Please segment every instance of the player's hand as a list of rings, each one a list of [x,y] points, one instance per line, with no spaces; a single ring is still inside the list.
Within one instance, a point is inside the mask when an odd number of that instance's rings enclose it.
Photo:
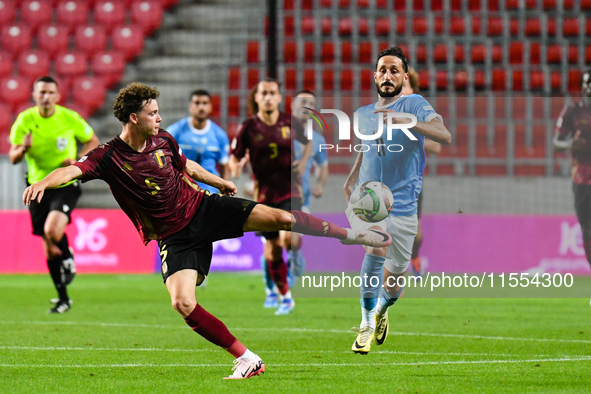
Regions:
[[[581,131],[577,130],[573,138],[572,143],[572,150],[575,151],[580,151],[586,149],[587,142],[585,138],[581,138]]]
[[[306,167],[306,163],[303,162],[299,160],[295,160],[292,164],[292,170],[294,171],[297,176],[301,176],[305,173]]]
[[[323,195],[323,191],[324,187],[322,184],[318,183],[319,184],[316,184],[312,191],[313,196],[317,198],[319,198]]]
[[[39,204],[44,194],[45,187],[38,182],[26,188],[23,194],[23,203],[26,205],[30,205],[31,201],[36,199]]]
[[[222,180],[222,184],[221,182],[217,187],[220,193],[220,194],[225,195],[233,196],[237,193],[237,189],[234,183],[230,181],[226,180]]]
[[[62,166],[65,167],[66,167],[73,164],[77,162],[75,159],[67,158],[62,161]]]
[[[412,123],[412,119],[405,117],[393,117],[392,120],[392,124],[407,124]],[[387,124],[388,113],[396,113],[396,111],[389,109],[380,109],[373,112],[376,113],[383,113],[383,123]]]
[[[22,145],[23,145],[25,151],[26,151],[31,147],[32,143],[32,133],[28,133],[24,136]]]

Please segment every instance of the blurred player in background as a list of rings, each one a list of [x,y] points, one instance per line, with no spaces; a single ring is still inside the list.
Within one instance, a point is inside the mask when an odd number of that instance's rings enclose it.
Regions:
[[[417,210],[418,224],[417,234],[416,234],[412,249],[411,262],[410,266],[414,275],[422,276],[424,267],[422,266],[419,254],[420,247],[422,243],[423,237],[420,218],[422,210],[423,192],[421,191],[418,198]],[[405,96],[415,94],[419,94],[419,75],[414,68],[410,67],[408,69],[408,79],[405,80],[401,94]],[[441,144],[425,137],[424,146],[425,153],[439,154],[441,151]]]
[[[191,160],[196,162],[208,171],[225,179],[229,179],[229,172],[227,168],[229,153],[229,141],[226,132],[219,126],[208,118],[213,111],[210,93],[204,89],[199,89],[192,92],[190,97],[189,110],[190,116],[180,120],[168,127],[167,130],[176,140],[186,157]],[[210,185],[199,183],[200,187],[213,193],[217,193],[219,191]],[[217,163],[221,168],[221,174],[217,168]]]
[[[369,278],[376,277],[378,283],[369,279],[363,283],[360,290],[362,319],[352,350],[357,353],[365,354],[370,351],[372,340],[380,345],[385,341],[389,328],[387,311],[397,300],[402,290],[395,280],[404,275],[410,263],[413,242],[418,229],[417,202],[422,186],[422,177],[425,165],[424,141],[426,137],[448,145],[452,137],[444,125],[441,117],[421,95],[403,96],[401,92],[408,75],[407,61],[400,47],[392,47],[381,52],[376,63],[374,78],[379,96],[377,103],[358,108],[359,128],[365,134],[371,135],[378,131],[380,114],[384,115],[384,123],[388,113],[403,113],[415,115],[417,123],[410,131],[415,139],[411,139],[399,129],[392,132],[392,140],[386,140],[385,135],[367,151],[359,153],[344,186],[344,195],[348,204],[354,188],[365,181],[380,181],[391,189],[394,199],[393,207],[389,216],[379,223],[366,223],[354,215],[351,203],[345,211],[352,228],[381,229],[392,235],[393,241],[389,247],[366,247],[366,254],[362,263],[360,276]],[[392,118],[392,124],[408,124],[409,118]],[[394,145],[393,152],[387,148]]]
[[[32,96],[36,105],[20,113],[11,129],[9,157],[13,164],[18,164],[24,157],[28,166],[27,183],[32,184],[38,182],[57,168],[72,165],[77,159],[77,142],[84,144],[79,153],[79,158],[99,145],[99,141],[93,130],[83,118],[75,112],[58,105],[60,97],[57,80],[49,76],[42,76],[34,82]],[[48,312],[53,313],[65,313],[71,308],[72,302],[67,293],[66,287],[73,279],[76,271],[72,252],[69,246],[65,230],[71,219],[71,214],[81,194],[78,181],[74,181],[61,188],[49,191],[42,203],[33,202],[29,208],[32,222],[33,234],[42,238],[49,271],[59,297],[51,300],[56,305]]]
[[[115,100],[114,114],[123,125],[120,135],[95,149],[72,165],[54,171],[40,181],[29,186],[22,195],[25,204],[44,201],[43,197],[53,189],[77,179],[84,181],[101,179],[107,182],[117,202],[136,227],[146,245],[152,240],[158,240],[162,264],[162,277],[171,297],[172,305],[195,332],[214,344],[226,350],[236,358],[231,379],[244,379],[259,375],[266,370],[263,361],[233,336],[221,321],[206,311],[196,300],[195,287],[200,285],[209,273],[213,248],[211,244],[217,240],[240,237],[247,231],[269,231],[290,230],[306,234],[336,238],[347,244],[368,244],[382,247],[391,243],[391,238],[383,232],[345,229],[300,211],[290,213],[248,200],[209,193],[199,188],[189,177],[215,187],[223,194],[232,195],[237,191],[234,184],[208,172],[198,164],[186,158],[172,136],[159,127],[161,120],[156,99],[160,96],[158,90],[139,83],[132,83],[120,91]]]
[[[555,129],[555,135],[553,141],[554,149],[559,151],[564,150],[571,150],[573,159],[571,172],[573,183],[575,209],[581,228],[584,248],[588,262],[591,264],[591,70],[587,70],[582,76],[582,98],[580,102],[567,104],[558,118]]]
[[[303,126],[298,122],[293,123],[290,115],[279,111],[279,105],[282,100],[277,80],[267,79],[259,82],[251,96],[252,116],[243,123],[235,141],[230,162],[233,177],[238,177],[244,163],[243,159],[248,152],[255,179],[255,201],[288,211],[301,209],[302,199],[301,177],[304,173],[312,148],[312,141],[308,141],[304,135]],[[274,231],[260,233],[265,237],[264,256],[267,266],[280,295],[280,302],[276,314],[281,315],[289,314],[295,306],[288,282],[288,265],[283,258],[283,250],[299,250],[301,237],[295,233]],[[295,160],[295,152],[292,146],[292,137],[305,145],[301,160]]]
[[[308,160],[305,171],[301,178],[303,198],[302,211],[310,213],[311,211],[312,196],[319,198],[323,195],[324,190],[324,186],[328,177],[328,159],[326,151],[320,151],[320,144],[326,144],[324,137],[317,131],[313,129],[312,150],[311,159]],[[312,120],[305,108],[316,109],[316,98],[312,92],[304,90],[296,94],[295,98],[292,102],[292,116],[305,125],[308,119]],[[300,249],[296,249],[292,248],[289,252],[290,286],[293,287],[298,278],[302,276],[305,269],[305,260]],[[267,308],[272,308],[277,306],[278,294],[267,265],[265,259],[263,258],[262,270],[265,284],[265,289],[267,296],[264,305]],[[296,160],[300,160],[302,156],[305,145],[298,141],[294,141],[294,147]],[[310,177],[313,164],[319,169],[318,179],[313,189],[310,188]]]

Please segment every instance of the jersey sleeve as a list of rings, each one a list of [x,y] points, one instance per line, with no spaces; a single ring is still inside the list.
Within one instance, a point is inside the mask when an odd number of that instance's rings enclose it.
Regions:
[[[564,106],[557,120],[554,131],[555,135],[558,139],[563,140],[567,139],[573,135],[574,131],[574,118],[573,116],[575,108],[574,104],[571,103]]]
[[[72,129],[74,133],[74,137],[75,137],[77,141],[84,143],[88,142],[92,138],[94,131],[90,125],[77,113],[70,110],[70,119]]]
[[[217,161],[220,165],[224,165],[228,163],[229,159],[229,151],[230,149],[229,144],[229,140],[226,132],[220,127],[216,125],[215,126],[216,135],[219,146],[219,157]]]
[[[247,136],[250,123],[251,123],[249,119],[242,124],[238,133],[232,143],[232,153],[236,158],[240,159],[245,156],[246,152],[248,148],[247,141]]]
[[[166,130],[160,129],[159,134],[158,132],[158,137],[166,139],[169,145],[172,155],[173,159],[172,161],[173,167],[181,172],[183,171],[186,165],[187,159],[185,155],[183,154],[182,150],[178,145],[176,141],[172,135]]]
[[[25,123],[25,113],[20,113],[11,128],[10,133],[10,137],[9,137],[11,145],[22,145],[24,137],[29,131],[29,130]]]
[[[432,106],[426,99],[421,96],[415,96],[413,97],[409,97],[411,109],[412,107],[411,113],[417,117],[417,121],[427,123],[436,118],[443,122],[442,116],[436,112]]]
[[[81,158],[75,163],[73,165],[79,168],[83,174],[81,179],[83,183],[94,179],[103,179],[104,174],[108,171],[109,165],[110,150],[111,148],[106,145],[102,144]]]

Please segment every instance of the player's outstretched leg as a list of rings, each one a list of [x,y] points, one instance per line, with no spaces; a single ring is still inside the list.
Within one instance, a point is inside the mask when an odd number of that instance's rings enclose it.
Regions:
[[[253,209],[243,227],[243,231],[269,231],[288,230],[303,234],[315,236],[336,238],[345,244],[358,244],[376,247],[382,247],[387,246],[393,241],[390,235],[382,231],[370,229],[366,230],[355,230],[342,228],[330,222],[322,220],[313,216],[300,211],[292,211],[291,213],[266,206],[258,203]]]
[[[204,309],[201,305],[197,304],[195,294],[195,286],[199,274],[194,270],[186,269],[177,272],[168,277],[166,284],[170,294],[173,307],[179,312],[186,322],[195,332],[214,344],[223,348],[235,357],[233,373],[224,379],[244,379],[259,375],[265,371],[265,366],[260,357],[248,349],[230,333],[225,324]]]

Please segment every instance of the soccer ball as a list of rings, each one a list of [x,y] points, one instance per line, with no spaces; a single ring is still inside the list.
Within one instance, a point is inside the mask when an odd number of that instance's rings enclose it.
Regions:
[[[378,222],[386,218],[389,214],[393,205],[393,195],[389,188],[383,183],[376,181],[367,181],[357,187],[353,192],[350,199],[352,206],[353,212],[357,217],[366,222]]]

